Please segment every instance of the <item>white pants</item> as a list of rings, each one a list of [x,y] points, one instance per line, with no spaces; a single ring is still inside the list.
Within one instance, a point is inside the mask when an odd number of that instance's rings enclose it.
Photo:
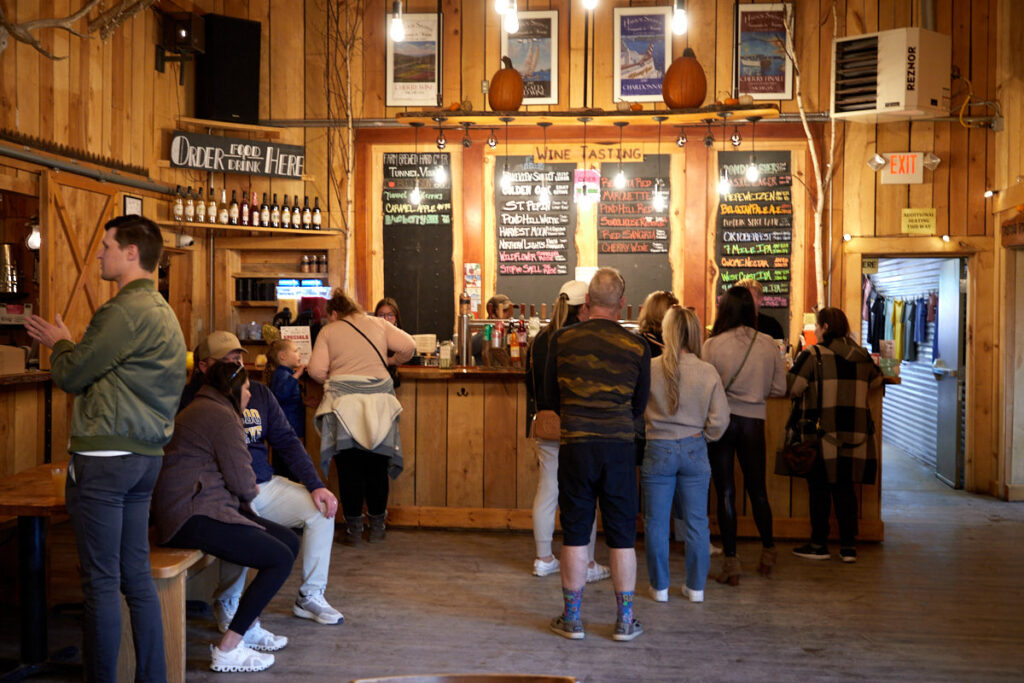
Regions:
[[[299,593],[306,595],[324,591],[327,585],[334,530],[334,520],[324,516],[314,503],[306,487],[286,478],[274,475],[271,480],[259,485],[259,494],[251,501],[250,506],[257,515],[290,528],[303,527],[301,542],[302,580]],[[239,599],[245,584],[246,568],[221,561],[220,582],[216,599],[226,601]]]
[[[552,540],[555,527],[555,516],[558,504],[558,460],[559,442],[553,440],[533,439],[539,462],[539,472],[538,485],[533,505],[532,516],[537,559],[552,555]],[[587,548],[589,561],[594,561],[596,531],[596,518]]]

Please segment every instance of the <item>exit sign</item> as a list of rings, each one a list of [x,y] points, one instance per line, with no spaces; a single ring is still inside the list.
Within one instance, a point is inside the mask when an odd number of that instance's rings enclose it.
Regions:
[[[881,170],[881,184],[921,184],[923,180],[923,153],[890,153],[882,154],[887,163]]]

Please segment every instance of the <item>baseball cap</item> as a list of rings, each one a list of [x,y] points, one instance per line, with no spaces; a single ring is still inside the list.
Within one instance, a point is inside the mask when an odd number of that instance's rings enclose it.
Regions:
[[[196,349],[196,360],[200,361],[210,358],[217,360],[221,359],[228,354],[234,351],[239,351],[246,353],[245,349],[241,345],[236,335],[226,331],[214,331],[203,340]]]
[[[559,291],[559,297],[563,294],[567,295],[569,305],[581,305],[585,303],[589,287],[588,283],[577,280],[572,280],[563,284]]]

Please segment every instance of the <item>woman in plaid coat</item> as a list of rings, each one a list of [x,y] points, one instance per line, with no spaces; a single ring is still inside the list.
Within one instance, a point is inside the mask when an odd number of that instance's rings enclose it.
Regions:
[[[790,395],[801,399],[800,408],[811,419],[818,406],[817,351],[821,353],[821,429],[824,433],[821,444],[821,455],[807,476],[812,534],[811,542],[794,550],[795,555],[809,559],[823,560],[831,558],[827,548],[830,510],[834,502],[840,533],[840,556],[843,562],[856,562],[855,538],[857,534],[857,504],[854,483],[873,484],[876,478],[878,457],[873,436],[875,427],[868,404],[868,392],[882,384],[881,373],[867,352],[849,337],[849,322],[841,309],[828,307],[817,312],[816,336],[821,341],[814,347],[804,350],[797,358],[787,377]]]

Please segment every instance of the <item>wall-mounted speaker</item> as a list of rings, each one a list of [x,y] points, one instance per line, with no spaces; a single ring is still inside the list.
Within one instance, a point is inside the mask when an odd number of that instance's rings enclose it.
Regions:
[[[207,13],[204,18],[206,53],[198,55],[196,63],[196,118],[252,124],[258,123],[260,68],[261,27],[259,22]]]

